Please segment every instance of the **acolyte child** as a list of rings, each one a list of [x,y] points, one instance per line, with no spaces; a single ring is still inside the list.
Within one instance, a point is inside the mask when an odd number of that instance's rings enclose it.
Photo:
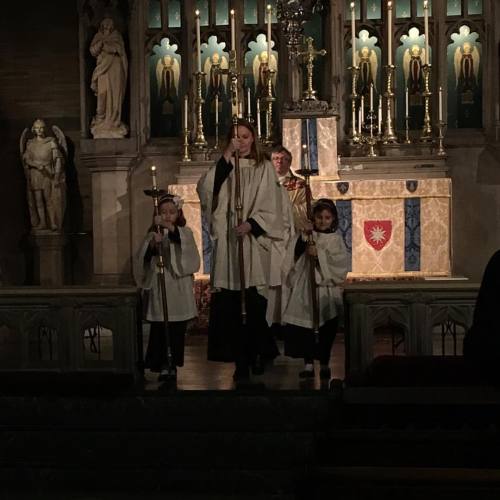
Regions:
[[[159,381],[175,379],[177,375],[176,368],[184,365],[184,350],[185,334],[188,320],[198,316],[193,289],[193,274],[199,270],[200,258],[192,232],[187,226],[182,210],[182,199],[167,193],[159,199],[159,215],[153,217],[153,224],[149,229],[136,259],[136,279],[143,292],[145,319],[151,323],[149,341],[145,358],[145,367],[154,372],[160,372]],[[158,260],[158,241],[163,243],[164,277],[167,297],[169,334],[170,346],[174,367],[169,373],[167,369],[166,342],[164,331],[164,318],[162,300],[157,264]],[[156,232],[156,225],[161,225],[162,234]]]
[[[300,378],[314,378],[314,358],[320,361],[320,379],[328,379],[332,376],[329,366],[331,351],[337,331],[338,323],[340,292],[338,287],[345,279],[347,273],[348,257],[342,236],[337,232],[338,218],[336,207],[333,201],[328,199],[319,199],[313,206],[313,221],[306,224],[305,231],[289,247],[287,255],[283,322],[287,324],[285,339],[285,355],[304,359],[304,370],[299,373]],[[319,334],[317,342],[313,331],[313,310],[310,277],[310,258],[314,261],[319,314]],[[306,240],[311,233],[316,245],[309,245]]]

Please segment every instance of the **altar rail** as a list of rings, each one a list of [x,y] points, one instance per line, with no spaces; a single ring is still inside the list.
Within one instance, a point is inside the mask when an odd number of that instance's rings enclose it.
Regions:
[[[408,355],[433,355],[433,329],[440,324],[443,329],[443,338],[447,331],[456,335],[456,324],[466,330],[471,326],[479,284],[466,281],[417,281],[409,280],[405,281],[351,283],[345,286],[344,293],[346,336],[346,375],[365,370],[374,357],[375,329],[384,326],[399,328],[403,331],[404,353]]]
[[[138,357],[141,353],[137,335],[137,289],[132,287],[116,288],[67,287],[52,289],[33,287],[0,288],[0,371],[12,370],[19,371],[53,371],[62,373],[108,371],[112,373],[138,375]]]

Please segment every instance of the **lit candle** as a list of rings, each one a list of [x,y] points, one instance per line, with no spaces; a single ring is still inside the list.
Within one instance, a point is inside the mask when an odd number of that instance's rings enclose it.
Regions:
[[[360,107],[361,113],[361,122],[364,123],[364,110],[365,102],[364,95],[362,95],[361,98],[361,103]]]
[[[197,57],[197,71],[201,73],[201,45],[200,24],[200,11],[196,9],[195,13],[196,35]]]
[[[260,99],[257,99],[256,102],[256,109],[257,129],[257,133],[260,138],[261,135],[261,118],[260,103]]]
[[[247,114],[250,118],[251,114],[251,99],[250,88],[247,88]]]
[[[218,117],[219,109],[219,97],[217,93],[215,96],[215,125],[218,125],[219,123],[219,115]]]
[[[438,109],[439,117],[439,121],[442,122],[443,120],[443,109],[442,92],[442,88],[440,85],[439,90],[439,95],[438,93],[439,101]]]
[[[351,10],[351,34],[352,56],[352,68],[356,67],[355,43],[356,34],[355,33],[356,30],[355,25],[355,2],[351,2],[350,6]]]
[[[270,4],[268,4],[267,7],[267,48],[268,62],[268,66],[270,69],[271,53],[271,41],[272,37],[271,33],[272,15],[272,8]]]
[[[373,112],[373,93],[374,87],[372,82],[370,85],[370,106],[369,111],[372,112]]]
[[[238,117],[241,118],[243,117],[243,104],[242,100],[239,100],[238,103]]]
[[[407,86],[405,89],[405,116],[408,117],[409,117],[409,90]]]
[[[153,187],[154,190],[157,190],[156,170],[156,166],[152,165],[154,166],[151,166],[151,171]]]
[[[392,0],[387,3],[388,12],[387,10],[388,16],[388,65],[391,66],[392,64],[392,10]]]
[[[382,113],[383,107],[382,96],[379,96],[378,116],[378,127],[379,133],[381,133],[382,127]]]
[[[236,47],[235,26],[235,11],[232,9],[230,12],[230,16],[231,22],[230,20],[231,28],[231,50],[236,51]]]
[[[356,112],[354,106],[352,109],[352,125],[353,135],[356,129]]]
[[[361,136],[362,130],[362,118],[361,113],[362,113],[361,109],[361,105],[360,108],[358,110],[358,132]]]
[[[429,29],[428,8],[428,2],[429,1],[425,0],[423,5],[424,9],[424,29],[425,43],[425,47],[424,64],[427,65],[429,64]]]
[[[185,94],[184,99],[184,129],[187,130],[188,128],[188,96],[189,95]]]

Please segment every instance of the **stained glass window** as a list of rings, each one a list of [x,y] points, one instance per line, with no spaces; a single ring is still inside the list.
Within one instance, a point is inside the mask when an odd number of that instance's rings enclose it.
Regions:
[[[424,17],[424,14],[423,1],[418,1],[417,4],[417,17]],[[432,16],[432,0],[428,0],[428,12],[429,16]]]
[[[258,20],[257,4],[257,0],[244,0],[244,24],[257,24]]]
[[[208,0],[196,0],[196,7],[200,12],[200,25],[203,26],[208,26],[209,22],[209,13]]]
[[[228,25],[229,23],[228,10],[228,0],[216,0],[216,25]]]
[[[149,28],[161,28],[161,8],[159,0],[149,0],[149,13],[148,24]]]
[[[345,12],[346,12],[345,17],[346,21],[351,19],[351,9],[350,5],[353,0],[345,0]],[[355,9],[356,19],[360,19],[361,17],[360,2],[362,0],[354,0],[355,5]]]
[[[367,5],[367,19],[380,19],[381,17],[381,0],[368,0]]]
[[[176,28],[181,27],[181,11],[180,0],[168,0],[168,26],[171,28]]]
[[[410,18],[411,16],[411,0],[397,0],[396,3],[396,17],[401,18]]]
[[[483,0],[469,0],[468,3],[468,14],[471,15],[482,15],[483,13]]]
[[[447,14],[448,16],[461,15],[462,11],[461,0],[447,0]]]

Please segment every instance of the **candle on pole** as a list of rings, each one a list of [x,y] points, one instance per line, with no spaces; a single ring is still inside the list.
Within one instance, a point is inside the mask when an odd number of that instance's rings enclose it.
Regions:
[[[272,8],[270,4],[268,4],[267,7],[267,49],[268,63],[268,67],[270,67],[271,55],[271,43],[272,35],[271,31],[272,23]]]
[[[407,86],[405,89],[405,116],[408,117],[409,115],[409,90]]]
[[[425,46],[424,65],[428,65],[430,60],[429,57],[429,27],[428,6],[428,2],[429,1],[425,0],[423,5],[424,11],[424,30],[425,42]]]
[[[442,88],[440,85],[439,90],[439,95],[438,93],[439,100],[438,111],[439,115],[438,117],[440,122],[443,121],[443,101]]]
[[[185,94],[184,99],[184,129],[187,130],[188,128],[188,96],[189,95]]]
[[[196,38],[197,60],[197,71],[201,73],[201,45],[200,24],[200,11],[196,9],[195,14]]]
[[[236,47],[235,22],[235,12],[233,8],[230,12],[230,17],[231,37],[231,50],[236,51]]]
[[[388,65],[391,66],[392,64],[392,1],[388,1],[387,6],[388,24],[387,22],[388,29],[387,33],[388,39]]]
[[[251,117],[251,94],[249,86],[247,89],[247,116]]]
[[[152,182],[154,191],[155,190],[157,190],[157,186],[156,171],[156,166],[152,165],[150,171],[151,169]]]
[[[355,41],[356,36],[355,31],[356,33],[355,22],[355,2],[351,2],[350,6],[351,10],[351,33],[352,55],[352,68],[356,67]]]
[[[219,98],[218,94],[215,94],[215,125],[218,125],[219,123]]]

